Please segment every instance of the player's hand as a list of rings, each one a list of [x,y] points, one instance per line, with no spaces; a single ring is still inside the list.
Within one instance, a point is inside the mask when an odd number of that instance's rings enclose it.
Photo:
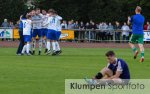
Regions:
[[[131,17],[129,15],[128,18],[129,22],[131,19]]]

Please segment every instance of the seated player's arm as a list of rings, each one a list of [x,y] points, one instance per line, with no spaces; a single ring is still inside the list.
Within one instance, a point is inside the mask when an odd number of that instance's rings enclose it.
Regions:
[[[110,79],[114,79],[119,78],[122,73],[123,69],[121,63],[122,62],[118,62],[118,65],[115,75],[111,76]]]
[[[109,78],[111,79],[115,79],[119,78],[122,73],[122,71],[116,71],[116,74]]]

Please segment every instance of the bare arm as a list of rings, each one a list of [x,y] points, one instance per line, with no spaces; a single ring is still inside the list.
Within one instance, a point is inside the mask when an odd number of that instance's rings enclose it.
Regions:
[[[128,23],[129,26],[131,22],[131,17],[129,15],[128,19],[127,23]]]
[[[112,79],[119,78],[122,73],[122,71],[116,71],[116,74],[109,78]]]

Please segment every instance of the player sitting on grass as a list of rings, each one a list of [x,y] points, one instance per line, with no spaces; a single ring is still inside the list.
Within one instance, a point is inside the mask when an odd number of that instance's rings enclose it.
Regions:
[[[26,50],[27,55],[30,55],[29,50],[30,52],[30,48],[31,36],[31,30],[32,26],[31,15],[27,15],[26,19],[27,17],[27,19],[22,20],[23,26],[23,32],[24,40],[25,44],[22,51],[22,56],[25,52]]]
[[[106,53],[107,61],[108,59],[108,63],[107,67],[106,67],[100,71],[100,72],[95,75],[97,76],[94,76],[92,80],[87,80],[89,79],[85,78],[86,82],[88,82],[90,84],[95,84],[94,82],[99,80],[101,79],[107,81],[112,81],[114,83],[120,83],[118,84],[124,83],[128,83],[125,81],[129,81],[130,77],[130,74],[129,69],[127,64],[124,60],[120,59],[118,59],[113,51],[109,51]]]
[[[144,33],[143,29],[144,25],[143,27],[145,19],[143,16],[142,14],[141,16],[141,11],[142,11],[141,7],[137,6],[135,10],[136,15],[135,15],[130,18],[129,16],[128,19],[128,24],[130,24],[131,22],[132,26],[132,33],[133,33],[130,39],[129,44],[132,49],[134,52],[134,59],[136,59],[138,54],[138,51],[134,44],[134,43],[138,43],[140,49],[141,55],[141,57],[140,62],[144,62],[144,45],[143,47],[144,42],[143,41],[144,37]]]

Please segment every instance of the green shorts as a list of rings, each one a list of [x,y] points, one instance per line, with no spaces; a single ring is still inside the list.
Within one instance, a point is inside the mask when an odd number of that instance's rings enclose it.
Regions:
[[[132,34],[129,42],[132,43],[136,44],[134,43],[143,44],[144,44],[144,35],[140,35]]]

